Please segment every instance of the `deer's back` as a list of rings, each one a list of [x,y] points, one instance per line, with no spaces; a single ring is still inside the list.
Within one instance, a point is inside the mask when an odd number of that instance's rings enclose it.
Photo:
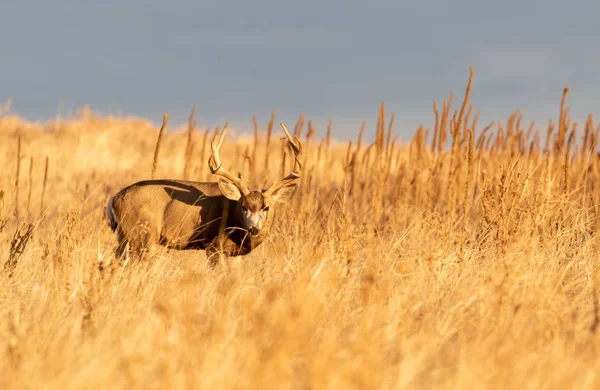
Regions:
[[[113,202],[121,229],[128,230],[134,229],[140,222],[150,224],[149,229],[156,229],[162,244],[176,248],[182,248],[193,246],[203,248],[218,231],[218,225],[219,219],[222,214],[223,198],[217,183],[207,183],[178,180],[148,180],[135,183],[125,188],[115,195]]]

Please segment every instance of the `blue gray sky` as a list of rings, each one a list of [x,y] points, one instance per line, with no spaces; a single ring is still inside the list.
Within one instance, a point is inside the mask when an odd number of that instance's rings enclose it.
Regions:
[[[215,126],[229,120],[230,126],[249,131],[255,113],[262,125],[268,121],[272,108],[277,110],[278,118],[292,124],[302,112],[322,132],[329,117],[334,119],[334,136],[344,139],[356,136],[362,120],[366,118],[369,131],[374,129],[379,102],[385,101],[388,112],[397,112],[397,132],[405,139],[410,137],[419,123],[432,126],[432,100],[442,101],[453,90],[458,104],[463,96],[470,64],[476,69],[472,100],[483,121],[505,118],[518,107],[528,120],[538,120],[543,127],[548,119],[556,119],[563,87],[572,88],[568,102],[574,119],[582,119],[589,113],[600,113],[600,79],[597,70],[600,59],[600,30],[597,26],[600,3],[590,0],[571,2],[552,0],[520,1],[510,0],[489,2],[478,0],[430,1],[364,1],[351,0],[253,1],[61,0],[46,1],[6,0],[0,10],[1,59],[0,64],[0,102],[12,98],[12,111],[32,120],[43,120],[59,115],[66,116],[86,105],[102,113],[143,116],[159,123],[163,112],[168,111],[173,125],[185,122],[192,106],[197,105],[197,126]]]

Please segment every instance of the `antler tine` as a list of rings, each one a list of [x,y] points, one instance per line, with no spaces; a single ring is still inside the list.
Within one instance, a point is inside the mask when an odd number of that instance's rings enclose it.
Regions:
[[[222,132],[215,134],[211,143],[211,149],[212,153],[209,159],[209,168],[213,174],[217,173],[221,167],[219,152],[221,146],[227,129],[228,123],[226,123],[224,127]],[[219,139],[216,138],[219,137]]]
[[[271,193],[284,186],[300,178],[301,168],[301,164],[298,158],[302,155],[303,147],[301,140],[296,136],[292,137],[292,136],[286,126],[280,121],[280,124],[284,131],[286,135],[288,142],[291,147],[293,151],[295,156],[294,165],[292,172],[282,179],[272,184],[270,188],[266,192]]]
[[[302,144],[300,140],[297,136],[294,136],[296,143],[294,143],[291,135],[289,131],[285,125],[281,122],[280,123],[280,124],[284,131],[287,137],[288,141],[290,145],[293,149],[297,158],[298,156],[302,154]]]
[[[247,195],[249,191],[247,186],[241,177],[237,177],[223,168],[220,159],[220,154],[219,156],[220,149],[223,143],[225,134],[227,129],[228,123],[226,123],[221,133],[215,135],[211,143],[212,154],[209,159],[208,163],[212,174],[218,175],[223,177],[235,184],[242,193],[242,194]]]

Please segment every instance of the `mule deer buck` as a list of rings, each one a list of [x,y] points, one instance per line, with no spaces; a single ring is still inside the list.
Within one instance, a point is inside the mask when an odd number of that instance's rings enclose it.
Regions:
[[[180,250],[201,249],[206,251],[210,264],[214,266],[220,253],[225,257],[247,255],[267,238],[274,219],[274,204],[288,202],[296,191],[301,168],[299,158],[302,152],[302,143],[296,136],[294,140],[284,124],[280,122],[295,156],[294,167],[292,172],[266,189],[249,189],[240,173],[237,177],[223,168],[219,154],[227,128],[227,123],[220,135],[216,133],[211,143],[212,153],[208,161],[211,173],[220,177],[218,182],[198,182],[179,180],[148,180],[135,183],[121,190],[108,201],[106,212],[109,227],[118,235],[118,244],[115,253],[118,258],[123,258],[129,251],[143,257],[157,245]]]

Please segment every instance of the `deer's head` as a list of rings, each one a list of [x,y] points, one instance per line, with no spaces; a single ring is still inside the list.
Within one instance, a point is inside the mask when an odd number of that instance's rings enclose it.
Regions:
[[[251,236],[258,236],[262,230],[268,228],[272,222],[274,216],[273,207],[276,203],[286,203],[292,198],[297,188],[295,181],[299,179],[301,167],[299,159],[302,152],[302,144],[298,137],[292,137],[285,125],[280,123],[287,137],[288,142],[294,153],[295,158],[293,171],[282,179],[272,184],[268,189],[249,189],[241,176],[237,177],[223,168],[220,161],[219,152],[227,127],[227,123],[220,135],[216,133],[211,144],[212,155],[209,159],[209,166],[213,174],[221,176],[218,182],[221,193],[228,199],[236,202],[235,211],[241,217],[242,227],[248,231]]]

